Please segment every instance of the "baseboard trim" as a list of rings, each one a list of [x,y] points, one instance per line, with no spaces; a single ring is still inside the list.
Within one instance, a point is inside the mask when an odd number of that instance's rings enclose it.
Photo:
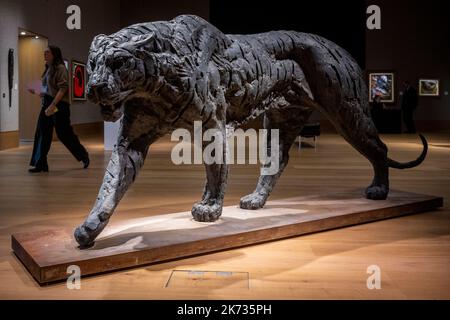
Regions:
[[[428,133],[450,133],[450,121],[446,120],[416,120],[416,126],[417,132]],[[329,120],[325,119],[321,119],[316,121],[320,123],[321,127],[321,133],[338,133],[334,126]]]
[[[0,151],[9,149],[16,148],[19,146],[19,131],[9,131],[7,132],[0,132]]]

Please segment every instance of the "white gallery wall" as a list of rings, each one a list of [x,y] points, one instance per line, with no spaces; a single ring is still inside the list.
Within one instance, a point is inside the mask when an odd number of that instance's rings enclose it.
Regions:
[[[195,14],[207,19],[209,18],[209,0],[188,1],[182,0],[169,0],[162,3],[155,0],[77,0],[0,0],[0,132],[19,131],[19,96],[17,90],[13,90],[12,108],[9,108],[8,77],[8,51],[11,47],[15,52],[15,60],[14,83],[18,84],[18,33],[20,28],[40,34],[48,38],[50,43],[61,47],[65,59],[72,60],[86,61],[90,44],[94,36],[101,33],[110,34],[129,24],[159,20],[168,20],[180,14]],[[73,102],[71,110],[72,115],[71,119],[74,124],[90,123],[102,121],[98,107],[88,102]],[[81,30],[67,30],[66,21],[69,16],[66,12],[67,7],[71,5],[78,5],[81,10]],[[107,149],[112,148],[118,128],[117,124],[105,125],[105,140]]]
[[[11,47],[15,52],[14,84],[18,84],[18,29],[22,28],[45,36],[49,39],[49,43],[61,47],[65,59],[72,60],[86,61],[90,44],[94,36],[100,33],[110,34],[118,30],[120,26],[120,1],[97,0],[93,1],[85,0],[78,1],[68,0],[0,0],[0,132],[15,131],[19,130],[19,111],[18,91],[14,89],[11,109],[9,106],[8,71],[8,52]],[[76,124],[97,122],[102,121],[98,107],[88,102],[74,102],[71,107],[72,117],[72,123]],[[78,5],[81,10],[81,30],[69,30],[66,26],[66,21],[69,16],[66,12],[68,6],[73,4]]]

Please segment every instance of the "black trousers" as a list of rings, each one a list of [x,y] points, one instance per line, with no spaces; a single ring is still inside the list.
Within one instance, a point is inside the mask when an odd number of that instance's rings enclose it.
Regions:
[[[62,101],[57,104],[58,111],[56,113],[49,117],[45,115],[45,111],[52,102],[53,101],[53,97],[47,95],[42,98],[42,107],[39,116],[36,129],[32,157],[29,165],[40,168],[48,167],[47,156],[52,142],[53,134],[53,129],[54,127],[58,138],[79,162],[88,157],[88,153],[84,147],[81,144],[74,132],[70,122],[70,105],[67,103]]]
[[[405,109],[407,108],[403,109],[403,121],[406,127],[408,133],[415,133],[416,131],[414,120],[414,109]]]

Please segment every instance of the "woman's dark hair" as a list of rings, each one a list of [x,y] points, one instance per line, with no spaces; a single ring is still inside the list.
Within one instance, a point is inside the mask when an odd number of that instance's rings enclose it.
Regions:
[[[54,71],[58,65],[63,64],[64,64],[64,62],[61,49],[59,47],[51,45],[48,46],[48,47],[53,56],[53,60],[52,65]],[[46,66],[44,72],[43,71],[42,77],[44,77],[49,67],[46,63]]]

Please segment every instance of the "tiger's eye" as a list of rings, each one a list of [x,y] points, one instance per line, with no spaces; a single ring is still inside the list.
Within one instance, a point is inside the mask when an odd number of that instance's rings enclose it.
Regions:
[[[125,60],[122,58],[118,58],[113,61],[112,67],[114,70],[119,69],[125,64]]]

